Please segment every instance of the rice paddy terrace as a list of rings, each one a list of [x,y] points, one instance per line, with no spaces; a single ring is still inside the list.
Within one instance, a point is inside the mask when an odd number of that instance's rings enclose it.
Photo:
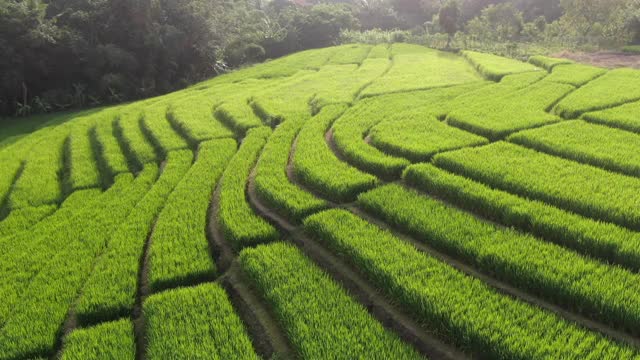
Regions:
[[[166,96],[118,106],[50,116],[38,130],[0,142],[0,360],[36,358],[89,359],[468,359],[640,359],[640,71],[629,69],[604,70],[559,59],[532,57],[529,63],[473,52],[451,54],[408,44],[350,45],[303,52],[225,75]]]

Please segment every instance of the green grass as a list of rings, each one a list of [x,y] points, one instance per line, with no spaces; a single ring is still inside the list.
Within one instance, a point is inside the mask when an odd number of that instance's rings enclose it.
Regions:
[[[514,134],[509,137],[508,141],[543,152],[603,168],[615,172],[619,172],[633,176],[640,176],[640,135],[609,127],[585,122],[580,120],[563,122],[538,129],[529,130]]]
[[[368,55],[372,49],[372,45],[356,44],[350,44],[337,47],[335,53],[329,59],[328,64],[339,65],[351,64],[355,64],[360,65],[368,56]]]
[[[170,290],[150,297],[143,303],[143,313],[145,320],[145,332],[148,345],[146,351],[146,359],[214,359],[226,360],[239,359],[259,359],[254,350],[251,342],[241,321],[234,311],[227,295],[218,284],[204,284],[194,287]]]
[[[575,91],[559,102],[555,108],[555,113],[565,118],[575,118],[587,112],[610,108],[630,102],[640,100],[640,70],[624,68],[613,70]]]
[[[17,209],[9,213],[0,223],[0,238],[16,234],[29,229],[44,218],[52,214],[58,207],[55,205],[44,205],[37,207],[28,207],[20,209]]]
[[[447,172],[429,164],[411,166],[405,174],[405,181],[416,188],[506,226],[517,228],[581,253],[603,261],[620,265],[634,271],[640,270],[640,234],[622,227],[609,223],[595,220],[566,211],[542,202],[511,194],[505,191],[494,189],[481,183]]]
[[[65,337],[63,345],[62,360],[89,360],[112,359],[135,359],[135,349],[136,351],[133,328],[133,323],[127,319],[123,319],[117,321],[105,323],[89,328],[75,330]]]
[[[494,81],[500,81],[504,76],[518,73],[534,71],[540,71],[540,69],[530,64],[490,54],[471,51],[462,51],[462,56],[468,60],[486,79]]]
[[[496,359],[533,358],[624,358],[638,355],[634,349],[611,341],[599,334],[581,328],[551,313],[499,293],[476,279],[467,276],[447,265],[423,253],[389,233],[344,210],[330,210],[307,218],[304,229],[359,269],[388,296],[431,330],[475,356]]]
[[[241,252],[239,259],[242,268],[252,283],[273,310],[279,323],[283,328],[300,359],[362,359],[375,358],[398,359],[416,359],[421,358],[411,347],[403,343],[368,314],[365,308],[354,300],[324,272],[315,265],[293,246],[283,243],[276,243],[269,245],[262,245],[252,249],[246,249]]]
[[[345,163],[336,157],[325,140],[325,134],[335,120],[346,110],[346,106],[327,106],[321,112],[307,122],[298,136],[295,155],[293,159],[293,167],[297,180],[312,189],[335,201],[353,201],[359,193],[375,186],[378,182],[376,177],[361,171]]]
[[[609,172],[605,170],[544,154],[516,145],[501,142],[479,148],[467,149],[437,155],[434,159],[436,165],[451,171],[488,184],[495,188],[504,190],[538,200],[593,218],[612,222],[635,230],[640,229],[640,209],[633,206],[640,193],[640,179]]]
[[[135,301],[140,268],[140,260],[143,255],[143,249],[157,217],[162,210],[174,189],[188,171],[192,164],[193,154],[187,150],[180,150],[170,152],[165,166],[159,178],[150,190],[129,214],[125,223],[112,235],[108,246],[97,261],[91,274],[84,285],[82,293],[76,305],[75,311],[79,323],[86,325],[115,319],[122,317],[129,316],[132,312]]]
[[[548,71],[552,71],[556,66],[561,65],[574,64],[571,60],[559,58],[553,58],[545,56],[538,55],[529,57],[529,63],[530,63],[538,67],[546,69]]]
[[[267,140],[271,136],[271,130],[267,127],[260,127],[249,130],[242,142],[239,149],[230,162],[234,166],[227,167],[221,180],[217,219],[226,241],[237,249],[258,243],[271,241],[277,239],[279,235],[275,228],[255,213],[246,199],[245,191],[251,170]]]
[[[196,160],[168,198],[164,207],[158,217],[150,240],[149,257],[149,281],[152,291],[158,291],[175,286],[200,282],[215,277],[216,269],[210,254],[206,235],[207,213],[216,184],[236,150],[236,142],[232,139],[209,140],[200,144]]]

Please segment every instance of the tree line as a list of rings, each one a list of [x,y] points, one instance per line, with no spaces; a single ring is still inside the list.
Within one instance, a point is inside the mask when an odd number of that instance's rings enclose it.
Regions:
[[[15,116],[108,104],[163,94],[238,67],[306,49],[333,45],[341,41],[357,41],[376,37],[388,41],[405,41],[412,36],[445,36],[450,40],[461,33],[486,42],[537,41],[562,38],[568,46],[586,44],[606,46],[640,43],[640,0],[269,0],[0,0],[0,115]]]

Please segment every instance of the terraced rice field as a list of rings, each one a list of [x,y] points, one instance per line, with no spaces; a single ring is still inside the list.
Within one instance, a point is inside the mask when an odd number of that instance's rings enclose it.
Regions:
[[[39,130],[0,144],[0,359],[474,359],[640,359],[640,70],[606,70],[538,56],[526,63],[477,52],[447,53],[408,44],[348,45],[303,52],[227,74],[169,95],[129,104],[51,116]]]

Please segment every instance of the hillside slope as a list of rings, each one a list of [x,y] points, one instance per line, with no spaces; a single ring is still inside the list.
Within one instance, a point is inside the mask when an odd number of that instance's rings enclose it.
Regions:
[[[630,69],[606,70],[538,56],[529,64],[478,52],[450,53],[399,43],[386,45],[346,45],[302,52],[218,77],[172,94],[128,104],[33,118],[3,134],[0,140],[0,351],[0,360],[61,357],[65,359],[264,358],[340,359],[488,358],[497,359],[587,358],[610,359],[640,358],[640,177],[640,71]]]

